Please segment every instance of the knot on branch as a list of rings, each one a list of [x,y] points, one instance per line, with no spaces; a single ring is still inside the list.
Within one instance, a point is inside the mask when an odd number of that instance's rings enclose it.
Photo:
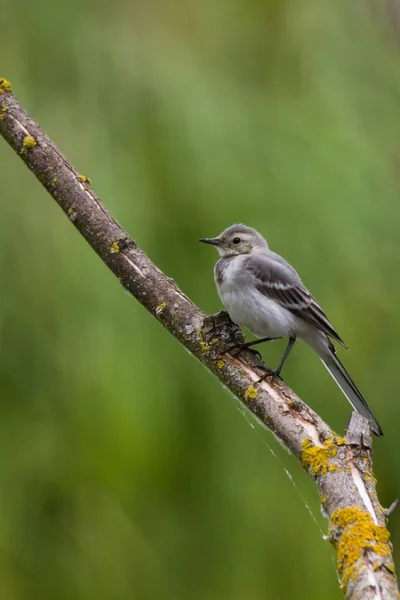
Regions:
[[[202,328],[200,331],[200,341],[203,353],[214,350],[216,358],[221,359],[217,362],[222,366],[222,357],[226,354],[230,353],[232,357],[239,357],[240,353],[240,360],[253,368],[258,368],[264,371],[265,367],[260,354],[256,351],[246,347],[244,337],[239,326],[234,323],[230,318],[227,312],[223,310],[215,314],[211,315],[205,317]]]
[[[234,347],[240,346],[245,341],[240,329],[230,318],[227,312],[223,310],[215,314],[211,315],[205,317],[202,330],[203,337],[206,344],[215,345],[216,341],[218,342],[219,350],[221,354]]]

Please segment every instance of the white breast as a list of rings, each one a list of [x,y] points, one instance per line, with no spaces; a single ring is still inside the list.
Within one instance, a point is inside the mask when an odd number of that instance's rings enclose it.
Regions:
[[[250,284],[250,276],[248,285],[244,285],[246,278],[238,277],[238,273],[242,266],[243,256],[238,256],[231,260],[223,272],[223,280],[217,287],[221,300],[231,319],[237,324],[246,327],[258,337],[288,337],[292,332],[294,325],[294,315],[274,301],[263,295],[255,286]]]

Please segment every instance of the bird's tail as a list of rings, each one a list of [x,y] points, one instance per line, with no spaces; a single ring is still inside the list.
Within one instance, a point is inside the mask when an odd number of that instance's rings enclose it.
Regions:
[[[368,405],[365,399],[353,381],[343,365],[337,356],[334,347],[330,344],[329,353],[330,354],[320,358],[324,365],[355,410],[370,421],[372,430],[377,436],[382,436],[383,432],[379,424]]]

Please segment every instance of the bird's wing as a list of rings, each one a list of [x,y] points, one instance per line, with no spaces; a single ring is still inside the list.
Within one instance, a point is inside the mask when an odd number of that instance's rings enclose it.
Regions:
[[[313,296],[306,289],[296,271],[283,259],[275,255],[279,261],[266,256],[252,257],[247,260],[246,268],[252,272],[254,286],[265,296],[276,301],[279,305],[311,324],[346,347],[344,343]]]

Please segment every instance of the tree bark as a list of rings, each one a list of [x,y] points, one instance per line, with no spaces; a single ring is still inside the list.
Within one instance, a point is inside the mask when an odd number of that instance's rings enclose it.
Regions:
[[[245,349],[237,356],[224,350],[243,340],[241,333],[224,312],[208,318],[179,288],[174,281],[161,272],[113,218],[93,191],[90,180],[75,170],[52,141],[28,115],[11,92],[11,84],[0,78],[0,133],[39,180],[86,240],[121,283],[165,328],[195,356],[267,427],[274,433],[300,462],[318,486],[322,507],[329,520],[329,537],[337,553],[337,566],[345,597],[352,600],[393,599],[399,597],[391,546],[386,525],[387,514],[378,501],[372,465],[372,442],[368,423],[354,412],[346,439],[338,435],[280,379],[257,382],[262,373],[259,360],[255,353]]]

